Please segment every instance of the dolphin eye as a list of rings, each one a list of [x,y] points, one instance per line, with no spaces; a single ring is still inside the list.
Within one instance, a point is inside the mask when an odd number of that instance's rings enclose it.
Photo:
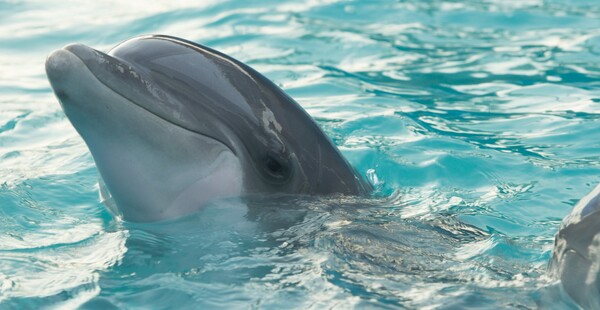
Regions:
[[[267,154],[264,159],[264,167],[267,174],[271,177],[278,180],[284,180],[288,176],[289,170],[286,164],[275,156],[271,154]]]

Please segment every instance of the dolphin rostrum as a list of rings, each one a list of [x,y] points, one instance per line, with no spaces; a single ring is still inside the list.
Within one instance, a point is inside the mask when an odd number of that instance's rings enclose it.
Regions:
[[[189,41],[169,36],[153,35],[134,38],[119,44],[106,54],[80,44],[69,45],[52,53],[46,61],[46,72],[52,87],[67,117],[90,149],[101,178],[101,192],[107,189],[124,219],[139,222],[155,221],[176,218],[196,211],[209,201],[217,198],[258,194],[366,195],[372,188],[349,164],[311,117],[292,99],[268,79],[248,66],[222,53]]]

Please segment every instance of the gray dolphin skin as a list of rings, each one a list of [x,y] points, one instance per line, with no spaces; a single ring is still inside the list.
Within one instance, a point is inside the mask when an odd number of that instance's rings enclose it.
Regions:
[[[553,252],[553,257],[550,263],[550,271],[556,278],[560,279],[564,289],[575,302],[585,309],[600,309],[600,184],[590,193],[580,200],[569,215],[563,221],[560,229],[555,238],[555,244]]]
[[[250,67],[224,54],[192,42],[170,36],[152,35],[130,39],[118,45],[106,54],[83,45],[73,44],[52,53],[46,61],[46,72],[52,87],[67,117],[84,140],[91,152],[101,177],[101,191],[108,190],[124,220],[146,222],[177,218],[194,212],[210,201],[219,198],[258,194],[345,195],[368,195],[372,189],[350,165],[309,115],[277,86]]]

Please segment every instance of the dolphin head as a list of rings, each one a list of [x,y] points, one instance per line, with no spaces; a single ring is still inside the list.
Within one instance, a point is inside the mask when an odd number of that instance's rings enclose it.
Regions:
[[[46,73],[67,117],[89,147],[101,177],[124,218],[133,221],[153,221],[174,218],[193,212],[212,199],[231,196],[274,193],[293,194],[330,194],[361,195],[369,192],[370,188],[340,154],[337,149],[302,108],[273,83],[247,65],[216,51],[188,41],[168,36],[145,36],[123,42],[106,54],[80,44],[73,44],[52,53],[46,61]]]
[[[580,200],[569,215],[563,220],[560,230],[556,236],[552,259],[550,263],[550,270],[554,276],[560,279],[563,287],[573,300],[586,309],[600,309],[600,186],[597,186],[593,191]]]

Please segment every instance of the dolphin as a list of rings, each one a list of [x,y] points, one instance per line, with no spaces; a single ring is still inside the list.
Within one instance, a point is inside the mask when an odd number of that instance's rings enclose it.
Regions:
[[[113,201],[117,212],[125,221],[148,222],[178,218],[197,211],[209,202],[219,198],[275,194],[314,195],[368,195],[373,189],[347,161],[310,116],[294,100],[267,78],[238,60],[202,45],[172,36],[152,35],[138,37],[122,42],[106,54],[81,44],[72,44],[53,52],[46,60],[46,73],[56,96],[66,116],[88,146],[99,172],[101,194]]]
[[[561,285],[570,297],[584,309],[600,309],[600,184],[594,190],[580,200],[569,215],[564,219],[556,236],[553,252],[553,256],[549,266],[550,271],[553,276],[561,280]]]

